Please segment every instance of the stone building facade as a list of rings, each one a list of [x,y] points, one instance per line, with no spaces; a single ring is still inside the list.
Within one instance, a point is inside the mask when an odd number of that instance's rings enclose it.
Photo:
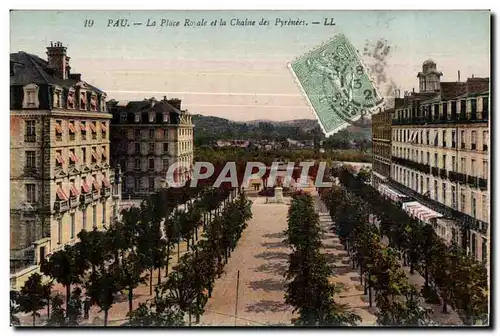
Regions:
[[[118,177],[110,165],[110,153],[109,128],[111,116],[106,109],[106,93],[80,79],[82,75],[71,73],[66,48],[58,41],[47,48],[48,61],[34,55],[23,52],[10,54],[10,148],[11,162],[10,171],[11,201],[10,205],[11,279],[13,287],[18,286],[18,278],[37,270],[41,261],[49,254],[75,242],[77,234],[83,229],[101,228],[114,218],[120,197],[119,192]]]
[[[454,242],[468,251],[477,260],[488,262],[490,241],[489,226],[490,221],[489,176],[490,161],[489,156],[489,121],[490,109],[489,78],[470,78],[465,82],[443,82],[439,84],[440,90],[433,93],[423,92],[407,95],[404,99],[404,105],[394,110],[392,120],[392,140],[391,149],[392,161],[390,185],[398,191],[401,197],[408,196],[413,203],[406,206],[414,215],[433,224],[437,233],[449,243]]]
[[[373,164],[372,173],[372,182],[374,187],[377,187],[379,182],[387,180],[390,176],[391,162],[391,122],[393,109],[388,109],[372,116],[372,160]]]
[[[141,198],[151,194],[160,188],[168,186],[166,175],[170,166],[176,163],[182,163],[186,169],[175,169],[174,176],[175,181],[184,181],[190,177],[193,160],[193,131],[194,127],[189,112],[181,109],[181,99],[168,99],[164,97],[162,101],[152,98],[141,101],[133,101],[121,102],[112,100],[108,104],[108,109],[113,116],[111,127],[112,151],[111,157],[112,163],[120,166],[123,172],[123,181],[122,190],[124,197],[135,198]]]

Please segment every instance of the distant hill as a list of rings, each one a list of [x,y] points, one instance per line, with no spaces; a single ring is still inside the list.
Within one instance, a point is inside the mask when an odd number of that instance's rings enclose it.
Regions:
[[[296,140],[326,140],[323,134],[316,119],[302,119],[283,121],[256,120],[245,122],[238,122],[218,117],[197,114],[193,116],[193,122],[195,126],[195,143],[201,144],[216,140],[231,139],[245,139],[256,140],[267,139],[282,140],[289,138]],[[327,139],[325,142],[371,141],[371,119],[367,119],[350,126]]]

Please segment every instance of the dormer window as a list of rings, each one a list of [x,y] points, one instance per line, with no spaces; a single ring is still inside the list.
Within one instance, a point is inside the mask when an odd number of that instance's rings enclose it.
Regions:
[[[80,105],[80,109],[82,110],[86,110],[87,108],[87,98],[86,91],[84,91],[80,90],[80,101],[79,99]]]
[[[39,106],[39,100],[38,96],[39,88],[36,84],[29,84],[25,86],[24,87],[23,108],[38,108]]]
[[[100,111],[105,112],[107,111],[106,102],[106,94],[104,94],[101,96],[100,103]]]
[[[96,94],[92,94],[92,95],[90,99],[90,106],[92,111],[97,111],[98,106],[97,105],[98,103]]]
[[[56,140],[62,140],[62,132],[63,134],[62,127],[62,121],[60,120],[56,120],[55,129],[56,136]]]
[[[167,113],[163,113],[163,121],[164,123],[168,123],[169,121],[169,114]]]
[[[135,113],[134,117],[135,117],[134,119],[136,123],[139,123],[140,121],[140,117],[141,117],[140,113]]]
[[[155,113],[151,113],[151,112],[147,115],[149,115],[149,122],[152,123],[154,122]]]
[[[62,88],[58,87],[54,87],[53,94],[53,108],[61,108],[62,106],[62,95],[63,91]]]
[[[127,114],[126,112],[122,112],[121,114],[120,112],[120,123],[127,123]]]
[[[74,109],[75,107],[75,94],[74,90],[70,90],[68,93],[67,102],[67,108],[70,109]]]

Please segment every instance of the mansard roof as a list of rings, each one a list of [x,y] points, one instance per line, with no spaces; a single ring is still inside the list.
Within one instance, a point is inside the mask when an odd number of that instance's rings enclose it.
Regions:
[[[10,86],[24,86],[29,84],[46,85],[56,85],[66,89],[74,86],[81,81],[76,80],[75,78],[63,79],[54,76],[54,71],[49,67],[49,63],[41,58],[35,55],[21,51],[19,52],[10,54]],[[86,83],[89,89],[99,94],[104,94],[104,92],[98,88]]]

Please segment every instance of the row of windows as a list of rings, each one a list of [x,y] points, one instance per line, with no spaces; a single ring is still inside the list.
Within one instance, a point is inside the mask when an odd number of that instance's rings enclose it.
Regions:
[[[148,170],[159,170],[163,171],[168,169],[173,162],[171,159],[167,158],[160,159],[150,158],[145,159],[143,158],[136,158],[132,160],[134,161],[129,160],[129,161],[123,160],[125,159],[120,160],[120,166],[128,170],[142,170],[142,168],[146,166]],[[190,161],[187,157],[179,157],[178,159],[180,162],[187,163]]]
[[[91,131],[91,137],[93,140],[97,140],[98,128],[103,135],[104,139],[108,130],[108,126],[107,122],[101,122],[91,121],[89,122],[85,121],[81,121],[77,124],[74,120],[70,120],[67,124],[67,131],[70,142],[71,141],[76,139],[76,135],[78,134],[81,140],[87,140],[87,131],[89,127]],[[25,120],[25,142],[36,142],[36,120]],[[56,140],[61,141],[63,138],[64,131],[63,124],[62,120],[56,120],[55,128],[55,132]]]
[[[489,109],[489,97],[480,97],[478,98],[471,98],[458,101],[452,101],[426,105],[421,105],[419,110],[415,113],[417,117],[426,114],[432,113],[434,116],[441,115],[446,115],[462,113],[468,113],[487,112]],[[413,112],[411,107],[395,110],[395,117],[400,118],[410,118]]]
[[[393,129],[392,141],[407,142],[418,144],[447,147],[452,148],[456,148],[457,144],[456,134],[456,130],[450,129],[440,131],[438,130],[429,130],[405,129]],[[464,130],[460,130],[460,139],[459,137],[460,144],[459,148],[463,149],[488,151],[489,131],[487,130],[482,131],[482,147],[479,146],[478,135],[481,131],[473,130],[469,131]]]
[[[440,157],[438,153],[431,154],[430,152],[416,149],[405,148],[397,146],[394,146],[392,151],[394,156],[399,157],[419,163],[425,164],[439,168],[445,169],[449,171],[453,171],[471,176],[478,176],[487,179],[489,167],[487,159],[483,159],[482,162],[481,171],[478,171],[478,164],[477,159],[465,157],[460,157],[460,164],[457,168],[457,157],[453,155],[442,154]]]
[[[70,221],[70,239],[74,239],[77,235],[76,228],[76,213],[69,213]],[[57,244],[62,244],[63,228],[63,218],[61,217],[58,221]],[[97,229],[97,205],[92,205],[92,227]],[[87,209],[85,208],[82,212],[82,230],[88,230],[87,215]],[[105,200],[102,204],[102,224],[105,225],[107,221],[107,206]],[[113,205],[112,210],[113,214],[115,210]]]
[[[126,189],[142,189],[146,188],[150,190],[150,191],[154,190],[157,186],[157,179],[154,177],[134,177],[128,176],[127,179]]]
[[[478,197],[474,191],[470,191],[469,202],[471,203],[467,204],[467,193],[465,188],[460,188],[460,194],[457,196],[457,189],[455,185],[451,185],[446,181],[440,183],[437,179],[433,179],[423,174],[412,171],[403,167],[394,166],[393,173],[395,180],[404,185],[441,203],[449,206],[473,217],[477,218],[479,214],[477,212],[477,199]],[[488,204],[487,195],[482,195],[482,212],[481,214],[484,221],[488,221]]]
[[[169,129],[161,128],[150,128],[146,130],[137,129],[133,130],[132,129],[128,130],[124,129],[120,130],[120,135],[121,139],[136,140],[147,139],[168,140],[169,136]],[[179,128],[179,136],[186,136],[193,135],[193,130],[191,129]]]
[[[67,196],[68,194],[63,190],[63,186],[62,182],[56,182],[56,196],[58,200],[67,200],[71,197],[77,197],[80,193],[79,189],[83,193],[87,193],[92,190],[99,190],[103,186],[108,189],[111,185],[107,177],[106,173],[103,173],[102,181],[98,182],[97,174],[92,174],[92,178],[83,177],[80,186],[77,186],[76,182],[74,178],[69,179],[69,197]],[[26,183],[25,186],[25,198],[27,203],[36,203],[38,198],[37,193],[37,189],[36,184],[32,183]]]
[[[141,143],[137,142],[129,145],[131,149],[130,154],[139,154],[143,153],[145,154],[149,153],[152,154],[156,153],[156,149],[160,146],[160,150],[162,149],[163,154],[168,154],[170,145],[171,144],[167,142],[161,143],[155,143],[157,142],[148,143],[147,147],[147,151],[145,151],[141,150]],[[179,142],[178,144],[180,153],[181,152],[192,151],[192,143],[190,142]],[[144,148],[143,145],[142,148]]]

